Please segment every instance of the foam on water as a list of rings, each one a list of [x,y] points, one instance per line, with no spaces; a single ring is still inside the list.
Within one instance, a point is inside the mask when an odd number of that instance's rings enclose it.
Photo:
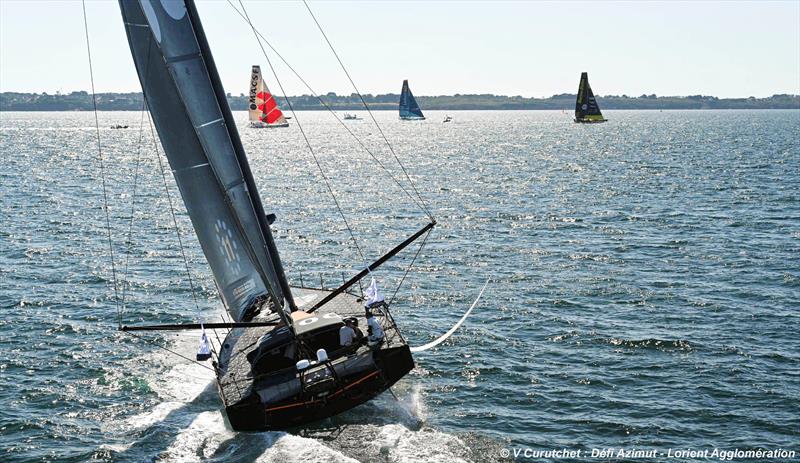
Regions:
[[[400,425],[386,425],[381,427],[377,444],[379,448],[379,453],[389,461],[400,463],[432,462],[453,463],[465,463],[470,451],[460,438],[429,428],[424,428],[414,431]]]
[[[226,428],[223,419],[219,411],[200,412],[187,428],[180,430],[167,450],[158,456],[158,460],[178,463],[185,462],[197,462],[200,458],[207,459],[213,457],[222,444],[236,435]]]
[[[342,453],[331,448],[316,440],[289,434],[282,433],[267,450],[258,457],[257,462],[268,463],[279,461],[290,463],[335,463],[340,462],[347,463],[359,461],[345,455]]]

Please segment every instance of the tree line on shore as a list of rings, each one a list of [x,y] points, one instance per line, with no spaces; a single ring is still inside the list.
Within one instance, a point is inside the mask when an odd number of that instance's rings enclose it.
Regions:
[[[609,95],[596,97],[602,109],[610,109],[800,109],[800,95],[780,94],[764,98],[720,98],[702,95],[678,96],[658,96],[651,94],[636,97]],[[546,98],[528,98],[520,96],[507,96],[488,94],[464,94],[433,96],[416,96],[417,101],[424,110],[573,110],[576,94],[563,93]],[[0,111],[84,111],[93,109],[92,96],[84,91],[76,91],[66,94],[0,92]],[[141,92],[125,93],[97,93],[97,105],[99,110],[107,111],[124,110],[141,110],[143,101]],[[350,111],[364,109],[358,94],[340,95],[331,92],[321,96],[322,100],[333,109],[339,111]],[[399,93],[378,95],[364,94],[364,99],[372,110],[398,110]],[[320,110],[325,109],[318,99],[312,95],[288,96],[294,110]],[[228,101],[232,110],[247,110],[248,98],[244,93],[237,96],[228,94]],[[288,110],[284,97],[277,97],[278,104]]]

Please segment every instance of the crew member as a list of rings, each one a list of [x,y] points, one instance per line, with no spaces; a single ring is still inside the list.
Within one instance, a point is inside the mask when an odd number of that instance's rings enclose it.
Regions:
[[[370,310],[366,310],[366,316],[368,328],[368,340],[370,344],[377,344],[383,341],[384,337],[384,333],[379,323],[374,316]]]
[[[349,319],[345,321],[345,325],[341,327],[339,332],[340,340],[340,346],[344,347],[349,346],[353,344],[354,339],[356,339],[356,333],[353,327],[352,323]]]
[[[365,343],[366,339],[363,333],[358,326],[358,319],[355,317],[351,317],[347,319],[351,323],[351,327],[355,333],[355,338],[354,342],[359,345]]]

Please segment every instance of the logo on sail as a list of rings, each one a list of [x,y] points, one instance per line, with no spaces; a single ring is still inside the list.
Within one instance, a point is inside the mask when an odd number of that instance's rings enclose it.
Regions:
[[[240,260],[238,252],[238,246],[236,242],[233,238],[233,234],[224,221],[218,218],[214,226],[218,243],[220,254],[225,258],[226,264],[229,270],[235,273],[240,273],[241,269]]]
[[[233,289],[232,293],[236,301],[240,301],[246,296],[253,292],[256,286],[254,281],[252,278],[247,280],[238,286]]]
[[[257,110],[256,97],[257,97],[259,80],[260,80],[260,66],[253,66],[251,76],[250,90],[249,103],[249,110]]]

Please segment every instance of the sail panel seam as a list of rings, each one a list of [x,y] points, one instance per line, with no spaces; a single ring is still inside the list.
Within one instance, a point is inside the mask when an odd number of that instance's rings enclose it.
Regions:
[[[202,60],[202,56],[199,51],[192,53],[170,57],[165,56],[165,61],[167,65],[168,65],[180,62],[187,61],[194,59],[198,59]]]

